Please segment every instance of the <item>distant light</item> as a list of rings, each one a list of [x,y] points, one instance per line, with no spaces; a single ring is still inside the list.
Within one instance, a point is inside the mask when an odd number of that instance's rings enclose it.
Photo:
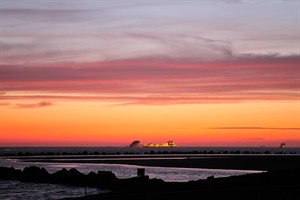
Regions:
[[[280,148],[285,148],[285,143],[281,143],[280,146]]]

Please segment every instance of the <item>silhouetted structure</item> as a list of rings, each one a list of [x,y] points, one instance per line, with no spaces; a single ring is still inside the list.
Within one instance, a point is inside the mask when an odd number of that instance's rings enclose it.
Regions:
[[[133,141],[129,146],[130,147],[143,147],[143,146],[140,141],[136,140],[137,141]]]
[[[145,176],[145,169],[143,168],[138,168],[137,171],[137,176]]]

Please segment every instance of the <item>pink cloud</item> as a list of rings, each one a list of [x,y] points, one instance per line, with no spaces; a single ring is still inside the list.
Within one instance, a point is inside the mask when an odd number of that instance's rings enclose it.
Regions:
[[[245,55],[228,60],[209,62],[190,60],[166,59],[162,58],[152,59],[143,58],[139,59],[120,60],[111,62],[76,63],[47,64],[36,66],[21,66],[1,65],[1,71],[2,75],[0,78],[3,85],[3,89],[6,93],[1,96],[6,99],[17,98],[55,98],[60,99],[64,98],[105,100],[114,101],[132,104],[160,104],[203,103],[217,103],[274,100],[297,100],[299,88],[298,81],[299,58],[296,56],[279,56],[275,55],[263,56]],[[39,96],[25,95],[13,96],[14,92],[32,92],[44,94]],[[59,93],[64,95],[51,95],[51,93]],[[72,95],[68,95],[74,93],[82,95]]]

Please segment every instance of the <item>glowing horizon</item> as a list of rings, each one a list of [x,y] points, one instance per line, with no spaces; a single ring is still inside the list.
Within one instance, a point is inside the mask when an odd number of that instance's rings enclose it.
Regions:
[[[180,1],[137,1],[133,0],[117,1],[65,1],[35,0],[28,2],[9,0],[1,0],[0,71],[0,146],[128,146],[133,140],[139,140],[145,143],[162,143],[172,139],[178,146],[270,146],[278,147],[283,141],[289,147],[300,147],[300,112],[299,91],[300,71],[299,44],[300,5],[298,1],[234,1],[227,0],[178,2]]]

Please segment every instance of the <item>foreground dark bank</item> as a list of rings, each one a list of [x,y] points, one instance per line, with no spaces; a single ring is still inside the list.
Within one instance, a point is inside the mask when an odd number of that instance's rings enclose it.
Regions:
[[[0,167],[0,179],[9,179],[23,181],[42,183],[56,183],[80,186],[98,187],[111,190],[112,192],[108,193],[82,197],[78,198],[69,198],[67,199],[81,200],[85,199],[89,200],[100,199],[108,200],[127,199],[182,199],[186,198],[191,199],[255,199],[299,199],[300,195],[300,168],[280,170],[276,170],[263,173],[253,174],[223,178],[216,178],[210,177],[205,180],[192,181],[186,182],[165,182],[159,179],[151,179],[147,176],[142,176],[126,179],[119,179],[111,172],[100,171],[97,173],[92,172],[86,175],[81,173],[75,169],[67,170],[63,169],[52,174],[48,173],[45,169],[36,167],[28,167],[23,170],[17,170],[13,168]]]

